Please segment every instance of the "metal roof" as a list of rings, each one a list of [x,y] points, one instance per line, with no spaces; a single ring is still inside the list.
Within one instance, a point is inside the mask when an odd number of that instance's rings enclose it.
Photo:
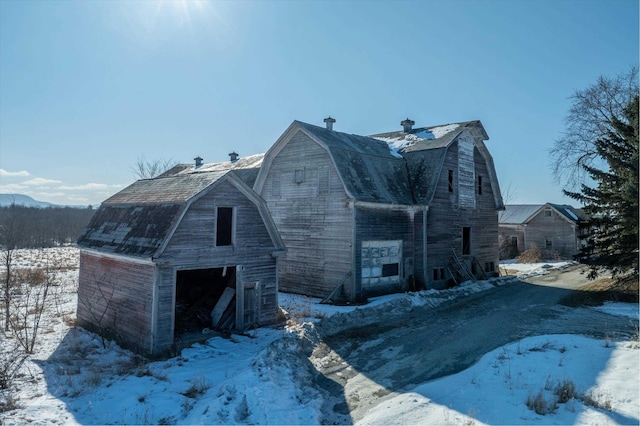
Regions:
[[[582,209],[577,209],[569,205],[547,203],[545,204],[515,204],[505,205],[505,210],[499,213],[498,219],[500,224],[526,224],[546,206],[550,207],[570,221],[575,222],[586,219],[586,216]]]

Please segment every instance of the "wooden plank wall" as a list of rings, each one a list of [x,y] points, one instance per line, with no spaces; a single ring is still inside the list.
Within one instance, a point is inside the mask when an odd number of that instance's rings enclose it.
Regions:
[[[261,195],[267,203],[287,249],[287,253],[279,261],[279,286],[282,291],[325,297],[339,284],[351,281],[353,220],[353,213],[347,204],[347,197],[338,175],[327,152],[302,132],[298,132],[278,154],[274,159],[263,187]],[[302,170],[305,178],[299,183],[295,182],[295,170]]]
[[[233,185],[225,181],[216,186],[208,193],[193,203],[185,215],[158,261],[161,265],[161,278],[158,292],[157,351],[171,344],[173,339],[175,283],[176,271],[181,270],[217,268],[228,266],[243,266],[242,277],[245,282],[259,282],[259,290],[260,298],[257,310],[258,325],[273,323],[277,320],[277,279],[276,275],[277,261],[270,253],[275,248],[258,210],[256,206]],[[216,218],[215,214],[217,207],[234,207],[234,243],[230,246],[215,247]],[[237,304],[236,309],[244,310],[244,307]],[[170,342],[163,336],[172,336]]]
[[[568,258],[577,253],[577,235],[574,226],[563,217],[554,209],[550,208],[551,216],[545,216],[544,208],[535,217],[530,220],[525,229],[526,248],[529,248],[532,244],[536,244],[541,250],[545,250],[546,246],[546,239],[550,239],[552,243],[552,250],[557,252],[563,257]]]
[[[481,265],[492,261],[497,269],[499,258],[498,223],[498,215],[486,164],[476,147],[473,152],[476,182],[474,208],[461,207],[461,205],[468,205],[469,201],[459,203],[458,149],[456,141],[449,148],[441,171],[433,201],[430,206],[428,213],[427,236],[427,288],[442,288],[447,285],[446,280],[440,281],[433,281],[433,268],[446,268],[452,258],[452,249],[456,249],[460,255],[462,251],[462,227],[471,227],[471,255],[476,257]],[[448,192],[448,170],[454,170],[454,192]],[[482,195],[477,194],[477,176],[482,176]]]
[[[116,340],[119,344],[140,352],[147,353],[151,351],[151,336],[153,312],[153,288],[155,276],[155,266],[151,264],[129,261],[124,258],[98,254],[80,250],[80,263],[77,314],[79,324]]]

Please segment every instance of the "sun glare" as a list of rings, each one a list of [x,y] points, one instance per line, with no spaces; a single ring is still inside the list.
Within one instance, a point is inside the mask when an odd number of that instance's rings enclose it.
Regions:
[[[132,30],[140,33],[139,41],[144,41],[152,43],[156,40],[175,36],[176,31],[196,35],[203,32],[209,33],[214,28],[219,27],[220,20],[220,7],[214,7],[214,2],[207,0],[157,0],[149,1],[126,2],[127,7],[121,11],[126,14]]]

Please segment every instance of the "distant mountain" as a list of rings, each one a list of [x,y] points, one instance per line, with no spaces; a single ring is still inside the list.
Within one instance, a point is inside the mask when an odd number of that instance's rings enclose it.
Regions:
[[[54,204],[46,202],[38,201],[29,196],[21,194],[0,194],[0,207],[10,206],[15,203],[17,205],[22,205],[28,207],[32,207],[45,208],[55,206]]]
[[[84,209],[88,207],[87,205],[62,205],[45,202],[36,200],[29,196],[22,194],[0,194],[0,207],[5,207],[15,203],[17,205],[21,205],[27,207],[45,208],[52,207],[62,208],[65,207],[73,208]]]

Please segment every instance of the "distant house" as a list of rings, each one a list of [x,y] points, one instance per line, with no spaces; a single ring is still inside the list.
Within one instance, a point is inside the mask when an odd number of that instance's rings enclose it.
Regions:
[[[146,354],[162,353],[194,335],[201,335],[204,328],[226,328],[241,329],[276,322],[278,307],[277,260],[284,251],[284,246],[264,202],[251,188],[263,156],[254,156],[243,160],[205,165],[198,158],[195,166],[180,165],[157,178],[138,181],[103,202],[79,239],[80,259],[77,317],[80,325],[111,336],[124,345]]]
[[[334,119],[328,117],[326,129],[295,120],[265,155],[254,189],[265,201],[287,248],[279,263],[279,285],[282,290],[325,298],[357,301],[373,295],[407,290],[411,288],[443,288],[451,283],[496,273],[499,258],[498,235],[498,212],[503,206],[492,158],[483,142],[488,137],[481,123],[477,121],[414,129],[412,120],[402,121],[403,130],[368,137],[333,131]]]
[[[501,259],[513,258],[519,255],[534,244],[541,249],[554,252],[565,258],[569,258],[578,253],[580,246],[580,232],[578,228],[578,223],[586,218],[584,212],[569,205],[547,203],[545,204],[517,205],[506,205],[504,210],[499,215],[499,229],[501,245]]]

